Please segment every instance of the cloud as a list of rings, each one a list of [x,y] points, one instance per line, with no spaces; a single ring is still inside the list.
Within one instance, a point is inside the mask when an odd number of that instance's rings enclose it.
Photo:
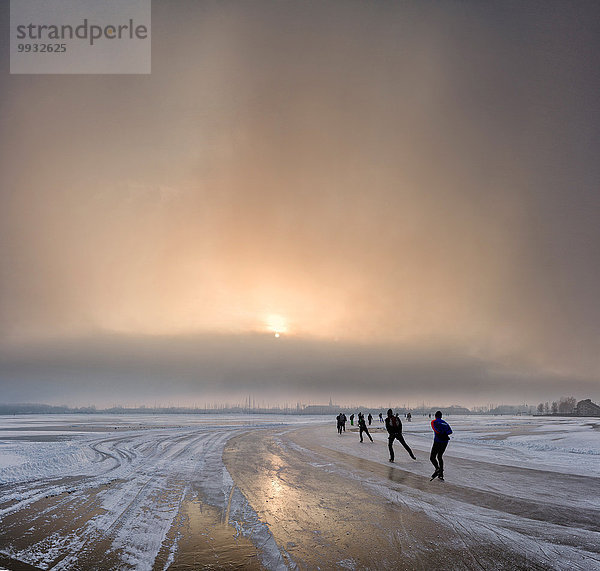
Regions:
[[[600,268],[596,245],[600,242],[597,151],[597,8],[587,4],[547,12],[534,7],[474,5],[461,12],[442,3],[415,6],[333,2],[318,3],[199,4],[183,2],[153,7],[153,72],[151,76],[3,76],[0,115],[0,340],[14,376],[60,380],[49,362],[47,375],[32,348],[54,340],[58,346],[82,339],[81,356],[64,358],[73,380],[91,374],[110,385],[123,369],[132,383],[119,389],[131,395],[149,378],[194,378],[194,368],[186,369],[162,350],[163,365],[142,350],[179,336],[184,348],[190,335],[247,337],[264,331],[267,315],[281,315],[296,343],[285,361],[291,385],[313,390],[345,374],[354,392],[364,390],[358,371],[376,370],[374,385],[387,395],[389,377],[401,372],[439,388],[483,385],[488,393],[497,390],[496,363],[507,390],[514,385],[504,371],[522,371],[524,382],[536,388],[536,378],[597,379],[600,308],[595,300]],[[206,355],[211,390],[234,388],[245,378],[263,384],[262,368],[252,360],[227,374]],[[99,333],[132,336],[130,368],[113,367],[119,351],[104,359],[102,345],[86,344]],[[390,353],[427,355],[417,362],[373,360],[382,346],[394,347]],[[354,359],[335,350],[335,339],[345,347],[373,347]],[[321,343],[331,356],[305,352],[303,344]],[[455,361],[446,362],[442,347],[451,347]],[[230,346],[214,353],[228,363]],[[277,364],[258,352],[269,371]],[[307,360],[317,359],[312,374]]]
[[[78,404],[94,403],[100,405],[169,403],[194,404],[218,401],[241,402],[248,395],[273,404],[284,399],[293,402],[327,402],[330,398],[339,403],[361,402],[375,406],[387,403],[429,402],[474,404],[493,401],[527,402],[565,393],[591,394],[595,384],[589,380],[540,373],[523,367],[510,369],[499,364],[464,355],[452,347],[425,348],[418,351],[399,350],[396,346],[303,340],[262,334],[245,335],[200,335],[177,337],[106,335],[39,343],[4,353],[0,360],[3,398],[8,402],[38,400],[55,403]]]

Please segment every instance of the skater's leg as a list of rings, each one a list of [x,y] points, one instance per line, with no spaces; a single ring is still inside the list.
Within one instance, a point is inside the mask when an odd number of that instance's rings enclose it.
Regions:
[[[388,445],[390,457],[390,461],[392,462],[394,461],[394,457],[393,442],[395,437],[394,435],[390,435],[388,439]]]
[[[438,443],[437,455],[437,459],[439,464],[439,472],[441,477],[443,477],[444,466],[443,457],[447,444],[447,443],[443,442],[445,443]]]
[[[373,440],[368,430],[365,431],[371,442],[373,442]]]
[[[437,447],[435,442],[434,442],[431,450],[430,459],[431,463],[433,464],[436,471],[440,470],[439,469],[439,465],[436,457],[437,455]]]
[[[407,443],[405,441],[402,435],[398,435],[400,436],[396,436],[396,437],[406,450],[412,459],[416,459],[411,449]]]

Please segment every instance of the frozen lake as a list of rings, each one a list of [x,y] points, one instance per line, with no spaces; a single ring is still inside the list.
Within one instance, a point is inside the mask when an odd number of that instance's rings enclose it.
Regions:
[[[404,426],[404,435],[418,458],[414,462],[396,442],[396,463],[388,463],[386,433],[376,418],[370,428],[375,443],[362,443],[348,422],[346,434],[337,435],[334,418],[284,415],[97,415],[39,415],[0,417],[0,565],[12,569],[184,569],[213,568],[268,569],[322,568],[469,569],[600,569],[600,419],[470,416],[447,417],[454,433],[445,456],[446,482],[428,481],[433,469],[428,458],[432,437],[428,418],[416,417]]]

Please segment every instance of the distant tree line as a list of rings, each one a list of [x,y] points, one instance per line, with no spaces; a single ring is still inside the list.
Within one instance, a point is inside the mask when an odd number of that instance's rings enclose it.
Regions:
[[[0,403],[0,415],[29,414],[63,414],[80,413],[91,414],[103,411],[98,411],[94,405],[83,407],[78,407],[72,408],[66,405],[52,405],[33,403],[20,403],[8,404]]]
[[[571,414],[574,412],[577,402],[573,395],[568,397],[561,397],[557,403],[557,401],[541,403],[537,404],[537,414]]]
[[[390,407],[386,406],[375,408],[365,406],[317,405],[303,405],[299,403],[295,406],[273,406],[251,407],[224,403],[201,407],[161,406],[148,407],[143,405],[132,407],[116,405],[109,408],[97,408],[93,405],[82,407],[70,407],[66,405],[53,405],[34,403],[0,403],[0,415],[31,414],[92,414],[96,413],[121,414],[201,414],[228,413],[295,414],[317,415],[322,414],[336,414],[341,411],[348,413],[359,411],[376,415]],[[458,405],[432,407],[426,406],[410,408],[401,405],[393,406],[394,411],[404,414],[410,411],[414,415],[432,415],[439,408],[447,415],[485,414],[494,415],[517,415],[538,413],[539,414],[572,414],[577,404],[576,398],[563,396],[559,401],[540,403],[536,407],[527,405],[492,405],[478,406],[471,409]]]

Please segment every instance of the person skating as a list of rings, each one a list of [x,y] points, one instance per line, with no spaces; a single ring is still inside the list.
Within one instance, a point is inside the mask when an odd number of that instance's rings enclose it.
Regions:
[[[373,418],[371,413],[369,413],[367,419],[368,417],[368,425],[370,426],[372,422],[372,420]]]
[[[373,440],[370,434],[366,425],[364,415],[361,413],[359,413],[358,418],[358,422],[360,437],[360,441],[362,444],[363,440],[363,431],[368,436],[371,442],[373,442]]]
[[[343,414],[341,413],[336,417],[337,423],[337,428],[338,434],[340,434],[341,436],[343,425]]]
[[[444,469],[443,456],[449,440],[449,435],[452,434],[452,430],[450,426],[446,421],[442,420],[442,412],[438,410],[435,414],[435,418],[431,422],[431,426],[434,432],[434,441],[431,451],[430,460],[434,466],[435,471],[430,480],[437,478],[444,482]]]
[[[396,415],[395,417],[391,408],[387,412],[387,417],[385,421],[386,428],[389,434],[388,441],[388,445],[390,456],[389,461],[394,463],[394,454],[393,445],[394,439],[398,440],[405,448],[412,459],[417,460],[411,449],[405,441],[402,434],[402,424],[400,420]]]
[[[352,427],[354,424],[354,414],[353,412],[350,416],[350,423]]]

